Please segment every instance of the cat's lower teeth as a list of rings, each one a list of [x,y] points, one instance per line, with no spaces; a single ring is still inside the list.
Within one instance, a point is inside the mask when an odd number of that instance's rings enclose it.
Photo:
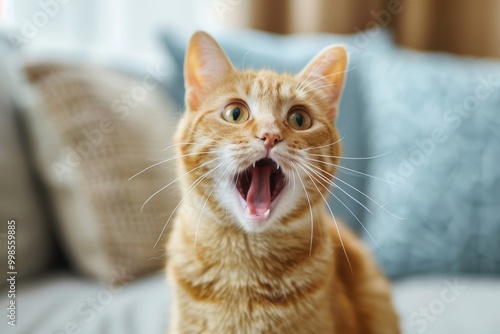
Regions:
[[[268,217],[270,213],[270,209],[266,209],[268,210],[261,215],[266,218]],[[250,210],[248,206],[247,205],[245,212],[247,213],[245,214],[252,215]]]

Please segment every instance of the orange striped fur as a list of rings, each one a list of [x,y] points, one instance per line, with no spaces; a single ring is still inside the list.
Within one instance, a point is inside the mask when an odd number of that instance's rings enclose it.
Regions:
[[[197,32],[189,44],[185,66],[187,111],[180,123],[176,137],[179,160],[179,173],[183,198],[177,211],[168,245],[168,274],[174,297],[169,334],[192,333],[222,334],[227,333],[295,333],[388,334],[399,333],[398,320],[391,302],[389,285],[358,238],[328,214],[324,199],[341,154],[340,137],[334,126],[343,85],[347,63],[346,51],[341,47],[331,47],[324,50],[299,75],[279,74],[269,71],[238,71],[233,68],[215,41],[207,33]],[[278,164],[284,175],[286,183],[275,203],[268,218],[263,221],[254,221],[242,214],[234,177],[267,155]],[[235,100],[245,104],[250,112],[249,120],[240,124],[228,123],[221,115],[227,105]],[[312,127],[296,131],[287,121],[287,114],[297,105],[312,117]],[[260,138],[264,134],[278,134],[280,139],[271,149],[267,149]]]

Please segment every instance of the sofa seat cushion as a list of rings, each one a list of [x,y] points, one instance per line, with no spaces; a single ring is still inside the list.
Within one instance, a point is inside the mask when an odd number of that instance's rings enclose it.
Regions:
[[[401,326],[404,334],[415,334],[419,333],[434,334],[467,334],[474,333],[489,334],[500,333],[500,319],[499,315],[500,305],[500,277],[472,276],[454,276],[442,277],[434,276],[432,277],[414,277],[396,282],[393,287],[394,291],[394,303],[400,315]]]
[[[36,333],[45,334],[135,334],[139,333],[160,334],[165,334],[168,323],[168,314],[170,299],[164,275],[156,275],[132,281],[134,277],[128,276],[129,281],[119,285],[105,284],[82,278],[66,272],[55,272],[35,280],[28,281],[17,286],[17,312],[18,318],[14,332],[5,320],[0,322],[0,333],[32,334]],[[8,303],[6,291],[2,291],[0,302],[2,308]]]
[[[75,333],[86,334],[135,334],[139,333],[158,334],[165,334],[169,321],[168,317],[171,297],[164,275],[156,275],[129,282],[122,287],[100,284],[60,272],[18,286],[18,311],[19,317],[15,333],[20,334],[42,333],[47,334]],[[468,334],[472,333],[491,334],[499,334],[500,320],[497,313],[500,308],[500,278],[458,277],[420,277],[394,282],[394,301],[401,318],[401,323],[405,333],[450,334]],[[0,326],[0,333],[11,333],[6,321],[1,321]],[[6,305],[6,293],[1,292],[0,305]],[[45,307],[39,307],[42,300]]]

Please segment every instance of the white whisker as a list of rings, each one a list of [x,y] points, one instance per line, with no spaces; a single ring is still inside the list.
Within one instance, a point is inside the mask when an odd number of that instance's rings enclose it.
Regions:
[[[339,238],[342,247],[347,261],[351,271],[352,274],[353,272],[352,267],[346,250],[343,241],[338,224],[330,206],[328,202],[324,196],[319,189],[309,173],[300,165],[299,166],[310,179],[327,206],[329,211],[331,214],[335,224]]]
[[[248,54],[254,50],[252,49],[248,49],[244,55],[242,61],[242,69],[245,69],[245,60]]]
[[[188,126],[185,127],[190,130],[192,132],[202,137],[211,141],[214,140],[214,139],[200,133],[196,131]],[[217,135],[223,139],[227,139],[221,136],[217,134]]]
[[[332,83],[330,84],[322,85],[308,90],[303,92],[305,94],[309,93],[309,92],[317,90],[323,88],[334,86],[340,86],[341,84]]]
[[[204,163],[199,166],[194,168],[180,176],[175,179],[167,184],[167,185],[161,188],[151,195],[143,204],[140,211],[142,213],[144,206],[156,195],[160,192],[167,188],[174,183],[183,177],[200,168],[212,162],[223,158],[221,157],[219,157]]]
[[[406,218],[403,218],[398,216],[391,212],[387,209],[381,204],[360,190],[345,181],[330,173],[321,169],[322,171],[330,176],[336,180],[344,184],[359,193],[366,197],[369,200],[375,204],[380,208],[392,216],[399,220],[406,220]],[[346,193],[338,184],[333,184],[335,187]],[[309,165],[319,168],[311,164]],[[367,210],[370,212],[372,211]]]
[[[313,149],[317,149],[330,146],[334,145],[341,141],[345,138],[346,134],[344,134],[341,138],[336,141],[332,143],[320,146],[313,147],[309,147],[309,148],[302,150],[304,151],[308,151]]]
[[[219,183],[227,172],[231,166],[230,164],[224,171],[221,176],[212,188],[212,189],[207,197],[203,206],[200,213],[198,221],[196,227],[194,245],[195,250],[196,248],[198,233],[198,229],[204,210],[207,203],[213,192]]]
[[[339,198],[326,186],[319,180],[315,177],[313,176],[316,180],[321,185],[336,199],[344,206],[359,223],[368,235],[372,241],[373,241],[377,248],[381,250],[380,246],[378,244],[364,225],[361,221],[345,203]],[[306,165],[304,165],[304,166],[327,182],[327,184],[331,184],[334,185],[332,182],[318,172],[312,169]],[[348,194],[346,193],[347,195],[357,202],[362,205],[362,204]],[[363,206],[370,212],[364,205]]]
[[[193,129],[187,126],[185,127],[194,133],[198,135],[211,141],[215,140],[214,139],[205,135],[201,134]],[[221,134],[212,131],[211,134],[213,134],[217,137],[224,140],[224,141],[228,143],[232,143],[233,142],[232,140],[220,135]]]
[[[311,156],[325,157],[330,158],[334,158],[348,160],[366,160],[375,159],[389,154],[392,152],[386,152],[386,153],[374,156],[366,157],[351,157],[339,156],[335,156],[316,154],[308,154]]]
[[[169,222],[178,208],[187,197],[195,188],[199,183],[200,183],[214,171],[221,166],[228,163],[229,162],[225,162],[221,163],[211,170],[207,172],[201,176],[194,182],[193,183],[188,191],[182,198],[176,206],[170,215],[163,227],[158,238],[153,247],[156,247],[160,240]]]
[[[228,209],[228,197],[231,192],[231,191],[227,191],[226,194],[225,199],[225,203],[226,209],[225,207],[226,218],[226,222],[229,226]],[[237,174],[235,182],[233,183],[231,187],[232,187],[232,191],[237,191],[237,189],[236,189],[239,178],[239,176],[241,175]]]
[[[161,150],[164,151],[165,151],[173,147],[179,146],[182,145],[194,145],[203,146],[216,147],[219,145],[213,145],[201,143],[191,142],[181,142],[183,143],[178,143],[170,145],[163,149]]]
[[[363,204],[340,187],[333,182],[322,175],[321,175],[330,185],[335,187],[342,191],[345,194],[361,206],[371,214],[373,214],[374,213]],[[333,175],[316,166],[312,164],[306,163],[306,165],[308,165],[317,169],[333,177]]]
[[[308,193],[304,184],[300,177],[299,173],[297,168],[296,168],[294,163],[292,163],[298,178],[303,188],[309,205],[311,221],[311,225],[310,242],[309,256],[313,255],[312,254],[312,245],[314,229],[314,221],[312,207],[310,199]]]
[[[186,154],[169,158],[162,161],[156,163],[146,168],[135,174],[128,179],[129,181],[137,176],[154,167],[167,162],[184,157],[189,156],[201,154],[204,154],[217,153],[222,151],[212,151],[210,152],[198,152]]]
[[[305,159],[309,160],[325,164],[333,166],[339,168],[347,170],[352,172],[355,173],[381,181],[389,184],[393,185],[395,184],[391,182],[362,172],[355,170],[342,166],[332,163],[315,159],[307,158]]]
[[[321,76],[321,77],[309,82],[308,83],[308,84],[302,87],[301,86],[301,90],[306,88],[310,86],[312,84],[316,82],[324,79],[325,78],[337,75],[346,73],[353,70],[357,68],[357,66],[355,66],[351,68],[344,71],[336,72],[325,76]],[[308,91],[304,92],[307,93]]]
[[[312,71],[309,71],[309,72],[306,78],[300,81],[298,86],[296,87],[295,91],[300,91],[306,86],[309,84],[309,80],[312,76],[316,74],[318,69],[327,61],[328,57],[323,57],[322,61],[316,65]],[[322,75],[321,78],[323,77]]]

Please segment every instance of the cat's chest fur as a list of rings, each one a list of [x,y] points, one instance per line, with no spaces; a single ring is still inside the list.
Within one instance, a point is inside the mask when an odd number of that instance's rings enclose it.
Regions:
[[[333,324],[328,299],[331,295],[334,259],[331,253],[332,246],[328,237],[323,240],[315,240],[317,246],[313,248],[310,255],[307,247],[301,248],[297,245],[290,245],[284,240],[269,238],[255,239],[245,234],[229,228],[208,233],[204,228],[198,232],[204,240],[198,240],[195,248],[192,228],[179,217],[178,224],[183,226],[174,230],[169,247],[169,275],[175,279],[176,308],[182,309],[186,318],[182,323],[184,327],[175,332],[183,333],[186,328],[191,328],[192,332],[209,333],[300,333],[303,328],[309,334],[313,328],[318,328],[318,333],[331,332]],[[205,226],[215,226],[207,222],[203,222]]]

